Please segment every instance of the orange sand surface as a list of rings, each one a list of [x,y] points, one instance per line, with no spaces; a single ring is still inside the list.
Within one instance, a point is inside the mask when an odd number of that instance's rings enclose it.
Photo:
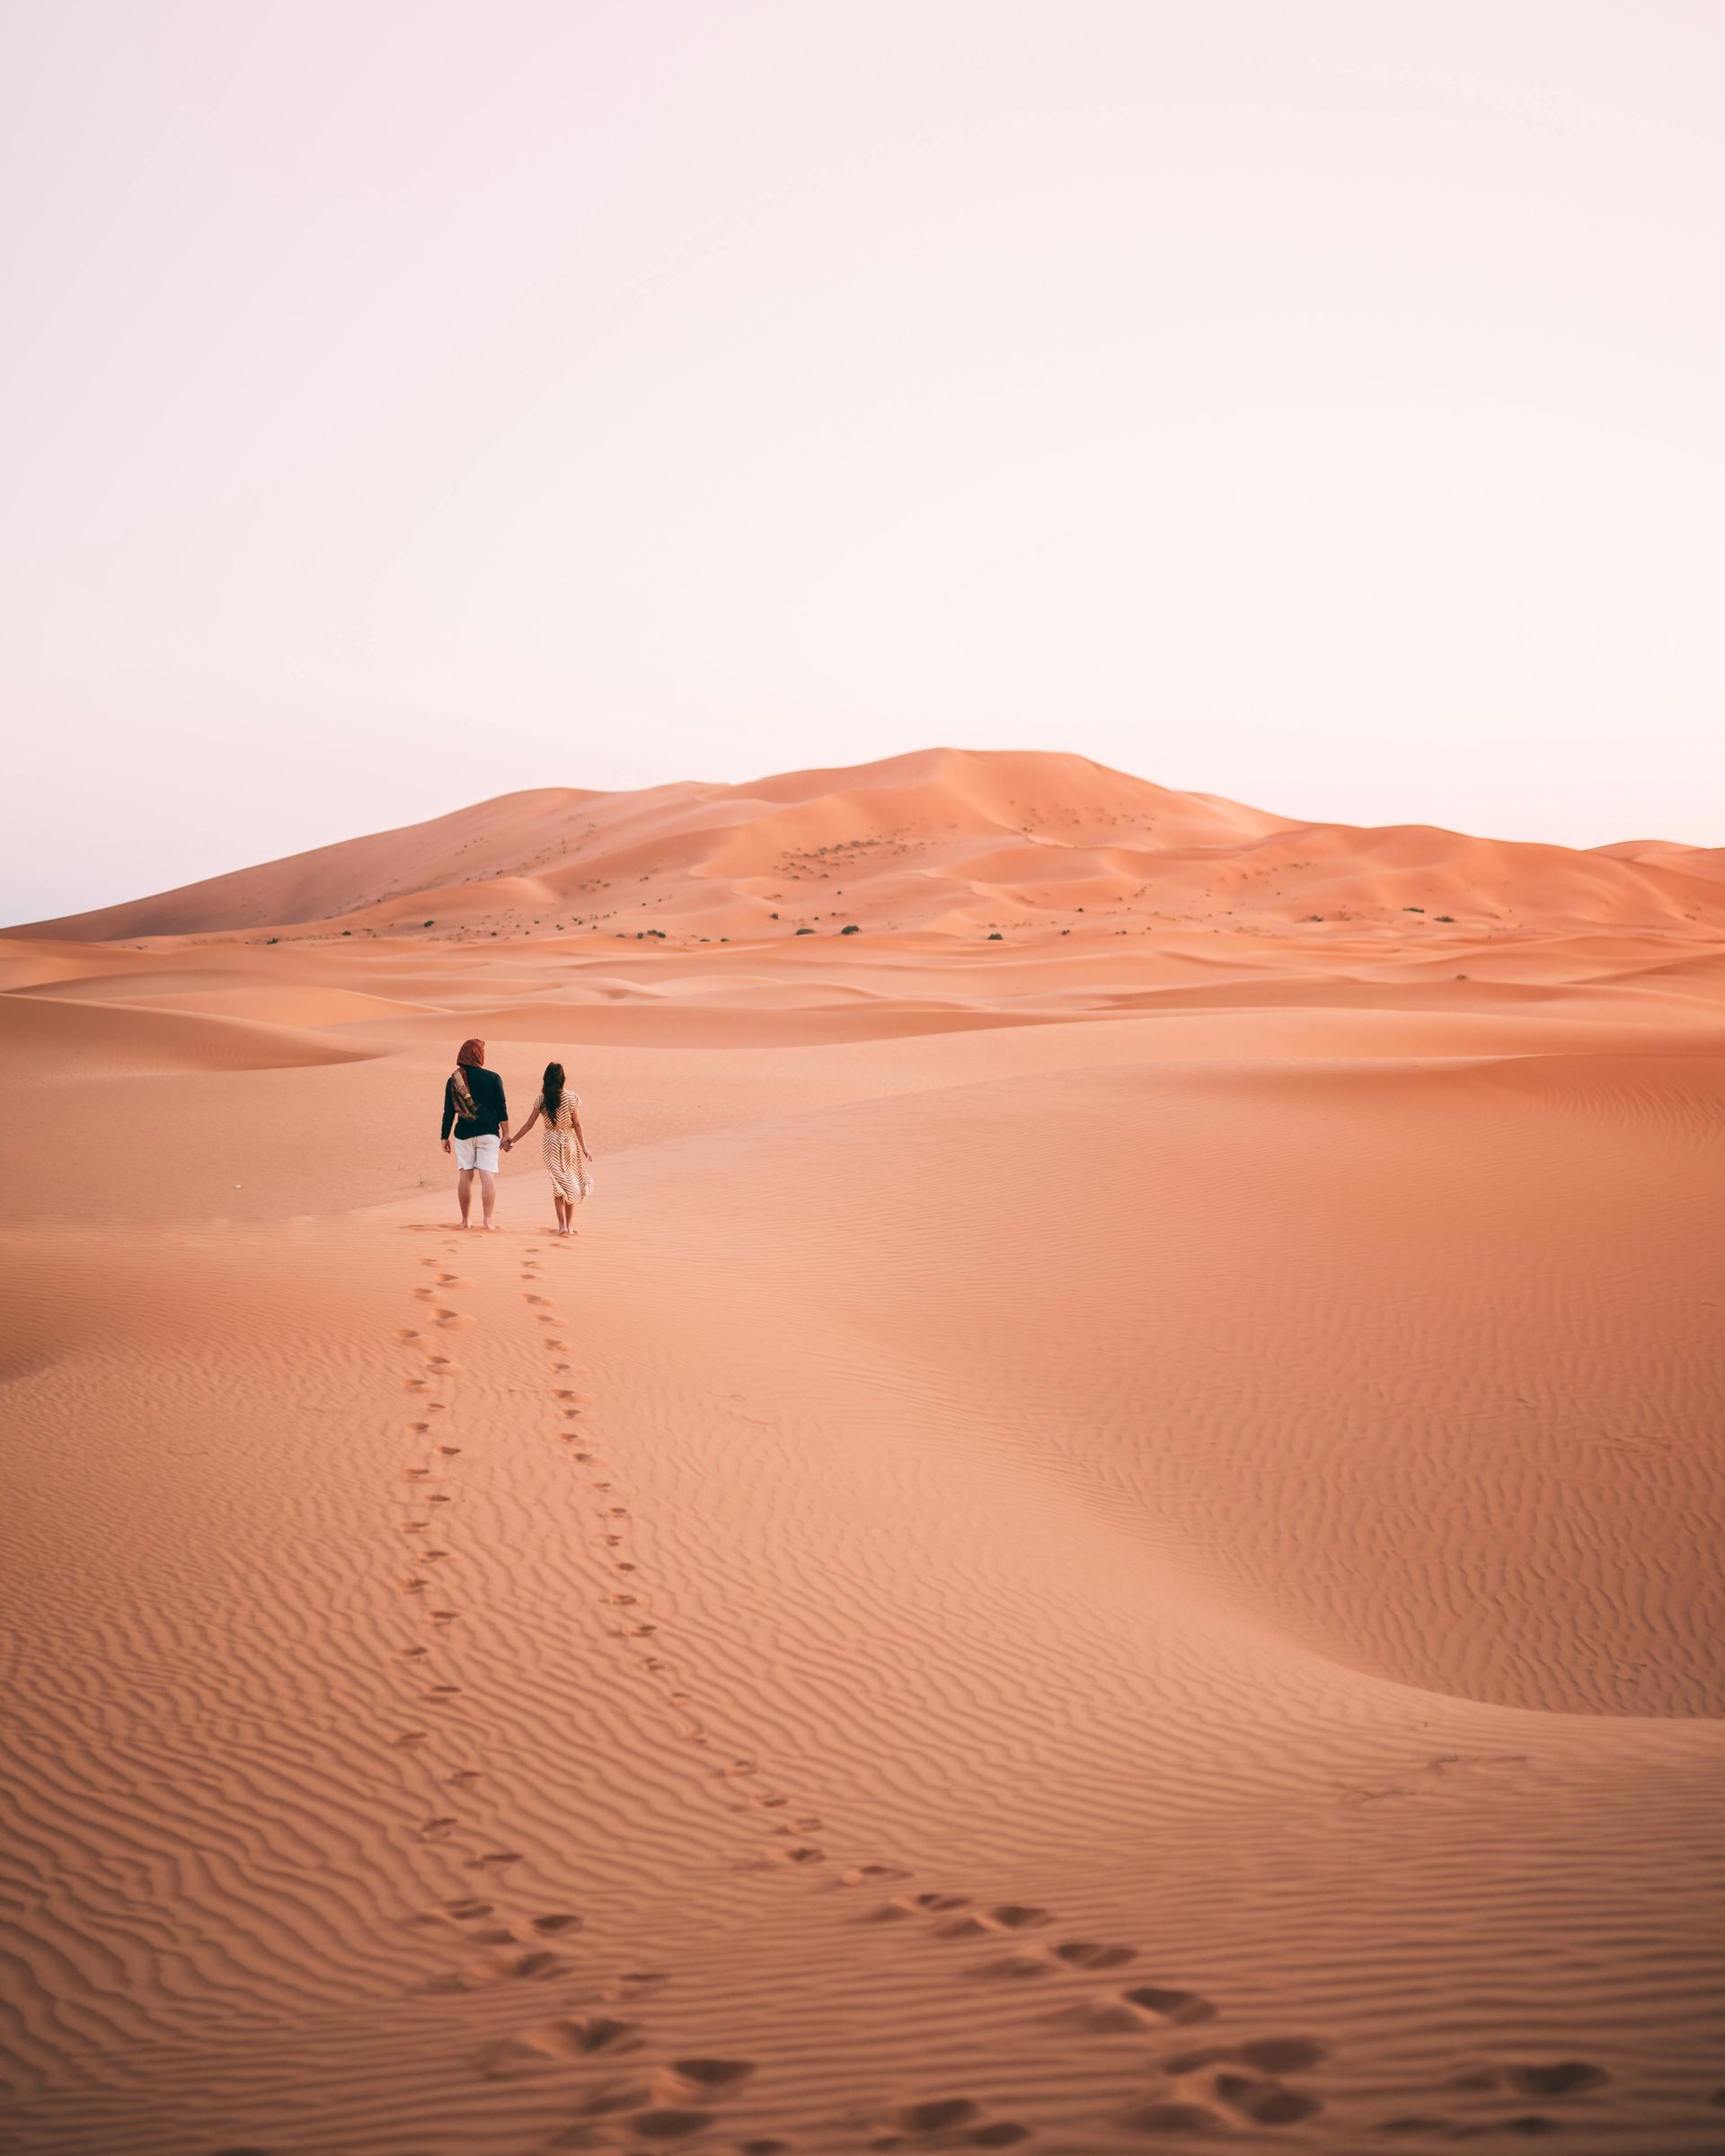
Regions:
[[[1717,853],[1651,840],[1585,853],[1428,831],[1305,825],[1051,756],[929,754],[867,768],[626,795],[541,792],[0,940],[0,1071],[12,1102],[4,1323],[4,1761],[0,1763],[0,2150],[132,2156],[536,2156],[539,2151],[1433,2151],[1542,2137],[1575,2156],[1715,2156],[1725,2148],[1725,880]],[[536,1132],[506,1164],[497,1234],[459,1233],[436,1117],[456,1044],[482,1034],[520,1122],[553,1055],[579,1090],[599,1180],[572,1241],[554,1240]]]

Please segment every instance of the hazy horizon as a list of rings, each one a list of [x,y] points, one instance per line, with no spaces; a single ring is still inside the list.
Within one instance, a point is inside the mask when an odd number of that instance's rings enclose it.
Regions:
[[[47,919],[546,784],[608,789],[866,762],[925,747],[1073,749],[1153,781],[1317,821],[1412,823],[1586,846],[1644,836],[1725,844],[1721,225],[1725,18],[1711,7],[1166,0],[1166,4],[588,6],[128,6],[72,3],[0,30],[5,175],[0,688],[11,711],[15,829],[0,879],[0,919]]]

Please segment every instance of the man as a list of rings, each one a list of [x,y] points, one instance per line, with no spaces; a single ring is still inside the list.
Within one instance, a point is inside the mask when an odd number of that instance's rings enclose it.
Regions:
[[[509,1136],[508,1109],[501,1078],[484,1067],[485,1044],[482,1039],[468,1039],[459,1049],[455,1071],[446,1082],[441,1131],[443,1151],[451,1152],[451,1128],[458,1170],[458,1198],[462,1229],[468,1228],[473,1174],[480,1178],[483,1228],[491,1232],[500,1146]]]

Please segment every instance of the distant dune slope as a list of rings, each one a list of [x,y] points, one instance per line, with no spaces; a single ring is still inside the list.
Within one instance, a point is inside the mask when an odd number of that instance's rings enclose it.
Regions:
[[[1205,794],[1171,791],[1070,754],[932,749],[846,769],[802,771],[736,786],[682,783],[619,793],[551,789],[508,795],[423,823],[322,848],[151,897],[14,932],[90,941],[305,932],[461,937],[572,934],[718,940],[920,931],[985,938],[1208,924],[1319,937],[1417,929],[1438,939],[1562,932],[1599,923],[1692,935],[1725,931],[1725,878],[1718,853],[1651,840],[1589,851],[1473,837],[1419,825],[1376,828],[1295,821]]]

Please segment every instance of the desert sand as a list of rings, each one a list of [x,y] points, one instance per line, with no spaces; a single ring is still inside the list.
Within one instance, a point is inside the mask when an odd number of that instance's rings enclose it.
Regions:
[[[0,1061],[12,1091],[4,1320],[4,2149],[145,2156],[524,2156],[542,2151],[1432,2150],[1544,2136],[1578,2156],[1725,2150],[1725,1600],[1718,1556],[1725,1513],[1725,853],[1648,838],[1587,853],[1428,830],[1302,823],[1050,755],[931,753],[862,768],[624,794],[539,791],[0,940]],[[572,1241],[555,1240],[536,1135],[507,1162],[496,1234],[459,1233],[436,1116],[455,1047],[480,1034],[521,1122],[551,1056],[579,1091],[599,1180]]]

